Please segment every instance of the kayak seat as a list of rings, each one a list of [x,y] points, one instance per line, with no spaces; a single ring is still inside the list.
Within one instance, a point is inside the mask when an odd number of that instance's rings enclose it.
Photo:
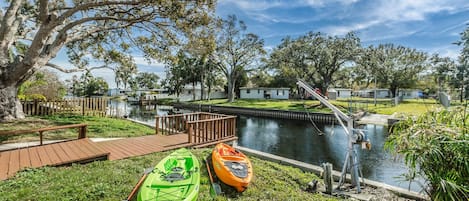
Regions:
[[[177,167],[178,163],[179,162],[175,159],[171,158],[167,160],[164,164],[164,172],[166,172],[166,173],[170,171],[175,167]]]
[[[231,161],[225,161],[224,164],[227,168],[228,167],[231,172],[237,177],[242,178],[246,178],[248,175],[248,168],[246,163],[243,163]]]
[[[194,166],[192,158],[187,158],[186,157],[185,162],[184,166],[185,164],[185,169],[188,170],[192,170]]]

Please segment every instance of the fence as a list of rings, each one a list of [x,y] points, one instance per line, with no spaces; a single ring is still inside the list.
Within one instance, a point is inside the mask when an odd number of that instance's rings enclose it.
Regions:
[[[17,135],[21,135],[33,133],[38,133],[40,145],[43,145],[43,137],[44,139],[43,133],[49,131],[62,130],[64,129],[77,128],[78,132],[77,139],[87,138],[86,137],[87,124],[71,124],[73,125],[68,125],[49,127],[36,129],[26,130],[20,130],[4,131],[0,131],[0,137],[13,136]]]
[[[300,120],[309,121],[311,120],[317,122],[326,123],[330,123],[338,121],[333,114],[325,113],[310,112],[296,111],[292,111],[269,109],[264,109],[248,108],[228,106],[205,105],[189,104],[184,104],[180,103],[173,106],[179,108],[186,108],[194,110],[212,112],[219,112],[228,114],[247,115],[253,116],[274,118],[285,119]]]
[[[23,111],[26,115],[36,115],[40,116],[58,114],[63,113],[72,114],[76,114],[94,116],[106,116],[106,112],[108,103],[108,98],[99,97],[97,98],[70,98],[62,100],[48,101],[21,101],[22,105]]]
[[[168,135],[182,133],[188,133],[188,142],[195,145],[213,142],[229,138],[235,137],[236,129],[236,116],[232,116],[212,113],[200,112],[195,113],[179,114],[162,116],[156,116],[156,134],[163,134]]]

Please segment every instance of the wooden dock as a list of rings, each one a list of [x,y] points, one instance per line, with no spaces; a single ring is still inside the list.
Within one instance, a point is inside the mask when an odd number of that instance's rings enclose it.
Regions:
[[[235,116],[231,116],[205,113],[190,113],[192,114],[175,115],[158,118],[160,121],[156,127],[156,133],[161,132],[165,134],[158,134],[114,140],[97,142],[92,141],[86,137],[86,124],[79,124],[62,126],[32,130],[0,132],[0,136],[15,135],[19,135],[27,133],[37,132],[41,141],[41,145],[10,150],[0,151],[0,180],[4,180],[13,176],[19,171],[25,168],[33,168],[45,166],[57,166],[68,165],[74,163],[84,163],[96,160],[116,160],[185,147],[191,147],[198,148],[222,142],[233,141],[237,139],[235,135]],[[42,145],[42,141],[43,132],[61,129],[68,129],[71,128],[78,128],[78,139],[50,144]],[[183,124],[182,121],[185,118],[187,118]]]
[[[0,152],[0,180],[4,180],[13,176],[19,171],[25,168],[33,168],[45,166],[57,166],[66,165],[74,163],[84,163],[96,160],[107,160],[110,153],[102,149],[93,142],[87,138],[86,138],[38,146],[24,148]]]

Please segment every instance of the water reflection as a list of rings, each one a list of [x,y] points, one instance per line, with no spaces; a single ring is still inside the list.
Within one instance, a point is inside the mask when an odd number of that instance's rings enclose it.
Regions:
[[[312,164],[319,165],[325,162],[332,163],[335,169],[340,171],[344,161],[347,147],[347,138],[342,128],[338,125],[327,125],[317,124],[319,131],[308,121],[289,120],[242,116],[238,116],[237,123],[237,128],[238,144],[249,148],[297,160]],[[386,127],[375,125],[367,125],[363,127],[372,143],[372,148],[370,151],[364,150],[358,150],[358,156],[361,163],[361,167],[364,177],[373,180],[404,188],[408,188],[408,182],[399,182],[396,177],[406,172],[408,168],[400,161],[395,161],[391,155],[384,150],[384,143],[388,135]],[[114,107],[123,109],[125,114],[130,118],[150,123],[154,123],[156,115],[165,115],[173,108],[168,106],[145,106],[141,107],[134,105],[129,105],[124,102],[113,103]],[[418,192],[421,188],[412,183],[411,189]],[[191,112],[186,110],[181,112]]]
[[[310,122],[304,121],[262,118],[254,117],[240,116],[238,119],[238,141],[239,145],[265,152],[317,165],[327,162],[332,163],[335,169],[340,171],[344,161],[347,148],[347,138],[343,129],[338,125],[325,125],[317,124],[318,129],[325,133],[321,135]],[[367,125],[363,127],[373,145],[371,151],[363,150],[359,150],[358,155],[364,177],[370,179],[405,188],[408,188],[408,182],[399,182],[396,177],[406,172],[407,168],[402,162],[396,161],[389,153],[384,150],[384,144],[385,140],[388,135],[386,127],[375,125]],[[421,189],[416,185],[411,185],[412,190],[417,191]]]

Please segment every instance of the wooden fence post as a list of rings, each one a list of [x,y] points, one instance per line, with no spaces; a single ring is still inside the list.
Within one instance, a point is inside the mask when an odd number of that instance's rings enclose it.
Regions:
[[[323,167],[324,172],[323,177],[325,185],[326,190],[326,194],[332,194],[333,186],[332,168],[332,164],[330,163],[323,163],[322,167]]]
[[[40,145],[43,145],[43,131],[39,131]]]
[[[86,138],[86,135],[87,125],[85,125],[81,127],[80,128],[78,139]]]
[[[158,134],[159,134],[159,121],[160,117],[158,116],[156,116],[155,129],[155,133]]]
[[[192,128],[186,120],[186,124],[185,128],[186,126],[188,133],[188,140],[189,144],[192,144],[192,131],[193,133]]]

